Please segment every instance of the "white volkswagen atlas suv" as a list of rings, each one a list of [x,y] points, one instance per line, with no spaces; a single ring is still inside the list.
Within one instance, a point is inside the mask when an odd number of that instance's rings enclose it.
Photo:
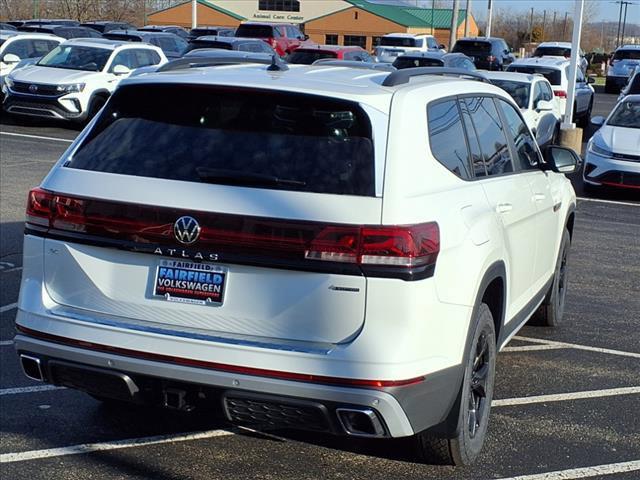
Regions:
[[[92,118],[101,108],[122,79],[126,77],[136,68],[166,63],[167,59],[160,48],[148,44],[134,43],[97,38],[84,38],[65,41],[55,48],[36,63],[17,70],[6,76],[4,89],[5,99],[3,106],[8,113],[17,115],[83,122]]]
[[[427,68],[390,71],[344,66],[289,66],[275,58],[243,65],[244,59],[177,60],[152,73],[124,80],[103,109],[28,197],[23,272],[14,343],[26,374],[31,378],[84,391],[106,401],[114,399],[186,410],[215,406],[232,422],[264,429],[293,428],[370,438],[411,437],[426,460],[466,465],[478,456],[487,431],[497,353],[530,318],[549,326],[562,321],[576,198],[565,172],[575,171],[578,158],[573,151],[551,145],[542,154],[509,94],[490,84],[458,77],[481,76],[472,72]]]

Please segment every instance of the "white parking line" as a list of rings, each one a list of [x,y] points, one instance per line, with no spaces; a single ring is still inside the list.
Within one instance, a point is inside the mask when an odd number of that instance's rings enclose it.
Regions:
[[[0,313],[4,313],[5,312],[13,309],[17,307],[17,303],[11,303],[13,304],[8,304],[0,307]]]
[[[640,386],[626,387],[609,389],[585,391],[566,393],[521,397],[517,398],[499,399],[492,401],[492,407],[499,407],[540,403],[564,401],[572,400],[607,397],[612,396],[636,394],[640,394]]]
[[[619,201],[609,200],[590,198],[581,197],[577,197],[577,200],[588,202],[600,203],[621,205],[634,206],[638,207],[640,204],[631,202]]]
[[[83,444],[65,447],[12,453],[8,453],[0,455],[0,463],[8,463],[47,458],[79,454],[83,454],[100,451],[104,451],[169,443],[173,443],[197,440],[233,435],[235,433],[225,430],[211,430],[188,434],[177,434],[153,436],[107,442]]]
[[[27,134],[23,134],[11,132],[0,132],[0,135],[5,135],[10,136],[30,138],[46,140],[62,142],[68,143],[72,143],[74,141],[72,140],[59,138]]]
[[[9,340],[5,341],[0,341],[0,346],[9,346],[14,344],[13,340]]]
[[[570,343],[553,341],[530,337],[514,336],[513,339],[534,343],[558,346],[558,347],[569,348],[580,350],[589,351],[633,358],[640,358],[640,353],[623,351],[603,348]]]
[[[501,352],[515,352],[536,351],[547,350],[562,349],[569,348],[561,345],[547,344],[549,345],[540,344],[542,345],[530,345],[520,346],[506,347],[501,350]]]
[[[58,390],[65,389],[65,387],[56,386],[47,384],[43,385],[39,385],[27,387],[20,387],[14,388],[0,389],[0,396],[9,395],[29,393],[35,393],[45,391]]]
[[[501,480],[573,480],[613,474],[633,472],[640,470],[640,460],[635,460],[626,462],[610,464],[579,468],[548,472],[539,474],[525,475],[500,479]]]

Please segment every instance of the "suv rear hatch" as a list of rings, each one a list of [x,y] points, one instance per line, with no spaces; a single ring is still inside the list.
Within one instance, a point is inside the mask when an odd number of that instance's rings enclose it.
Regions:
[[[370,119],[357,103],[313,95],[242,88],[188,85],[134,84],[119,87],[74,155],[45,182],[44,189],[31,191],[27,216],[27,232],[45,237],[45,287],[57,304],[113,318],[171,329],[298,341],[340,343],[354,338],[363,324],[367,286],[364,263],[370,262],[373,275],[395,276],[394,271],[415,267],[404,251],[386,251],[398,240],[396,230],[379,227],[382,200],[376,196],[373,137]]]
[[[474,40],[458,40],[452,49],[452,53],[462,53],[470,57],[474,62],[479,61],[486,61],[492,54],[492,45],[490,41]]]

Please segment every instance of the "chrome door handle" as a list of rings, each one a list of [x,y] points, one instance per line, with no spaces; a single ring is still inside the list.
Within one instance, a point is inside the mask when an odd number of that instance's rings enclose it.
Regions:
[[[507,213],[511,211],[513,209],[513,205],[510,203],[501,203],[496,206],[496,211],[501,214]]]
[[[546,195],[544,194],[539,193],[535,193],[533,197],[536,202],[540,202],[546,199]]]

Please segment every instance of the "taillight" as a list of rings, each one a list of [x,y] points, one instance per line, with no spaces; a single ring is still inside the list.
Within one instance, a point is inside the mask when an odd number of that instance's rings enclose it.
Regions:
[[[554,94],[556,97],[563,98],[567,98],[567,92],[563,90],[554,90]]]
[[[490,62],[494,62],[496,59],[496,57],[492,55],[491,55],[487,57],[487,61]]]
[[[271,46],[275,49],[277,48],[277,44],[278,45],[276,40],[274,39],[276,38],[271,38],[269,42]]]
[[[428,277],[433,273],[440,243],[438,224],[434,222],[403,226],[377,226],[332,224],[181,210],[172,208],[116,202],[98,199],[75,197],[35,188],[29,194],[26,215],[26,224],[30,234],[44,236],[55,233],[57,238],[67,237],[72,241],[80,240],[102,246],[173,256],[178,252],[181,258],[214,259],[223,262],[341,273],[345,274],[390,277],[411,280]],[[174,232],[174,223],[185,214],[194,217],[201,227],[197,241],[187,246],[181,244]]]
[[[29,192],[26,213],[26,223],[40,226],[49,227],[52,214],[52,207],[54,194],[40,188],[34,188]]]
[[[437,223],[432,222],[417,225],[405,226],[337,227],[327,227],[311,243],[310,247],[305,253],[306,259],[355,263],[363,266],[368,265],[413,268],[434,264],[439,252],[439,229]]]

